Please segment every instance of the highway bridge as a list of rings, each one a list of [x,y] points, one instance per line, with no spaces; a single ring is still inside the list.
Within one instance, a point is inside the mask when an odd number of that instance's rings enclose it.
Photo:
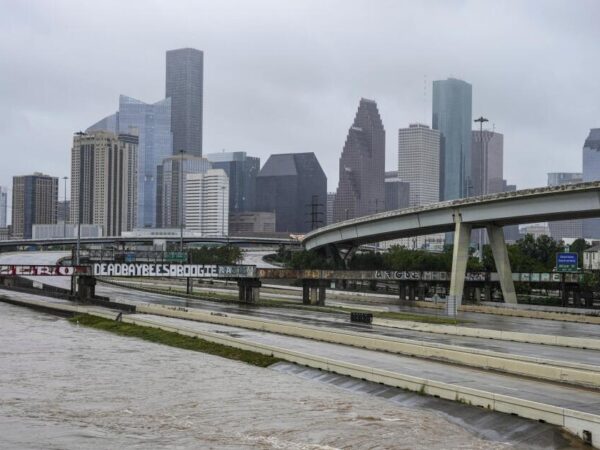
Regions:
[[[454,242],[450,292],[448,305],[450,314],[461,304],[471,233],[472,229],[486,227],[497,269],[504,298],[509,304],[517,302],[502,226],[535,222],[600,217],[600,182],[594,182],[545,188],[529,189],[450,201],[375,214],[341,222],[315,230],[305,236],[301,244],[307,249],[327,249],[334,252],[351,249],[363,244],[414,236],[445,232],[454,232]]]
[[[234,236],[228,237],[208,237],[186,236],[184,234],[183,241],[184,245],[197,243],[206,244],[259,245],[299,245],[299,241],[293,238],[242,236],[238,237]],[[88,237],[79,239],[81,245],[113,245],[123,247],[132,244],[142,244],[151,245],[156,241],[179,243],[181,239],[179,236],[170,236],[166,237],[162,235],[158,236],[144,235],[146,236],[124,236]],[[70,237],[66,238],[36,239],[7,240],[0,241],[0,251],[2,248],[21,247],[42,247],[66,245],[74,246],[77,242],[77,237]]]

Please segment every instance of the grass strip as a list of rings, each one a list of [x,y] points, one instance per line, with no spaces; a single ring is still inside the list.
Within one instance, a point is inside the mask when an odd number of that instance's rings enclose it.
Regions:
[[[267,367],[282,360],[271,356],[265,355],[247,350],[238,349],[221,344],[210,342],[200,338],[182,335],[174,332],[111,320],[87,314],[80,314],[67,319],[72,323],[114,333],[123,336],[134,337],[152,342],[193,351],[205,353],[262,367]]]

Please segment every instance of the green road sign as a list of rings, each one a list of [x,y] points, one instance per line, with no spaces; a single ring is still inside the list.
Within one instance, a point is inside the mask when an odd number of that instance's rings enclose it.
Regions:
[[[576,272],[578,269],[578,253],[556,253],[556,270],[559,272]]]
[[[187,253],[185,252],[165,252],[164,255],[164,260],[167,262],[180,262],[182,263],[187,262]]]

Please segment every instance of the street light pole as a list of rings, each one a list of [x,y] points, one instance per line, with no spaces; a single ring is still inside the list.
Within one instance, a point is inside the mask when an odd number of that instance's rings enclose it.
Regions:
[[[66,202],[67,200],[67,182],[68,178],[69,177],[65,176],[63,177],[64,183],[64,193],[63,214],[63,238],[66,238],[66,232],[67,212]]]
[[[484,122],[488,122],[488,119],[481,116],[473,121],[480,124],[480,131],[479,135],[480,139],[480,178],[481,176],[480,191],[481,189],[480,195],[484,195],[488,193],[487,166],[487,152],[488,151],[484,152],[483,138],[483,132],[482,127]],[[482,248],[482,238],[483,230],[479,229],[478,233],[479,247],[479,260],[481,263],[483,259]]]
[[[79,265],[80,261],[80,246],[81,230],[82,208],[82,191],[81,186],[82,188],[81,177],[79,181],[78,198],[78,203],[77,226],[77,231],[76,254],[76,265]]]

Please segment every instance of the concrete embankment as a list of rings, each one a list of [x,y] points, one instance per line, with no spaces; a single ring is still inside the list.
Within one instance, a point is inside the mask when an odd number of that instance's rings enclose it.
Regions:
[[[457,378],[459,373],[466,373],[447,365],[448,376],[436,369],[404,373],[404,364],[394,358],[385,357],[385,353],[356,349],[351,352],[342,351],[348,347],[324,343],[312,345],[303,344],[299,338],[279,338],[276,345],[261,343],[257,338],[253,340],[232,328],[219,332],[194,327],[195,323],[138,314],[124,315],[120,316],[123,322],[162,329],[189,336],[194,336],[213,342],[276,357],[294,363],[370,381],[448,399],[545,422],[560,426],[581,437],[589,436],[594,445],[600,433],[600,411],[590,406],[600,402],[600,396],[595,392],[585,392],[542,382],[534,383],[506,376],[501,383],[494,379],[499,377],[485,371],[473,372],[462,382]],[[76,311],[104,317],[117,318],[117,312],[94,308],[75,306]],[[500,384],[511,383],[511,378],[517,387],[510,390],[519,394],[509,395],[501,393],[503,388]],[[51,308],[73,311],[73,305],[54,303]],[[19,299],[19,303],[25,306],[33,306],[42,300]],[[491,382],[479,383],[468,380],[473,376],[475,380],[489,377]],[[322,347],[337,349],[334,353],[327,353]],[[531,397],[532,389],[541,392]],[[426,362],[418,364],[433,365],[440,363]],[[253,332],[259,337],[265,334]],[[379,360],[389,361],[383,365]],[[333,358],[326,355],[338,355]],[[486,387],[482,389],[471,386]],[[368,364],[365,355],[370,359]]]

